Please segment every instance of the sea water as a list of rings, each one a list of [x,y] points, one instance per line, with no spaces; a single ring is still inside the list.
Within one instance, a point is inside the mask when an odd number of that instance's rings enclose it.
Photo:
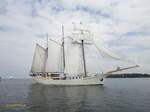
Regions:
[[[14,79],[8,80],[5,79],[0,82],[0,112],[150,112],[150,78],[109,78],[105,80],[105,84],[102,86],[51,86],[38,84],[34,83],[31,79]]]

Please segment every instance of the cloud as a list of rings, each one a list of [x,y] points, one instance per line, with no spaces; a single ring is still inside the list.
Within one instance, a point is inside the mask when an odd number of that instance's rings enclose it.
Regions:
[[[68,0],[7,0],[1,0],[0,3],[0,49],[1,53],[0,66],[0,72],[4,73],[3,77],[8,77],[10,74],[19,77],[27,77],[30,70],[31,63],[34,50],[34,43],[37,42],[44,45],[45,41],[46,33],[49,33],[50,38],[55,38],[57,41],[61,35],[61,25],[63,24],[65,27],[65,36],[71,35],[72,27],[72,22],[78,22],[80,21],[90,26],[89,28],[93,35],[93,38],[101,44],[109,48],[125,58],[136,58],[137,63],[139,63],[145,66],[150,66],[149,61],[150,37],[150,13],[149,0],[127,0],[125,1],[117,0]],[[99,66],[107,70],[112,69],[118,65],[125,65],[121,63],[101,58]],[[143,67],[143,70],[131,70],[131,72],[150,72],[150,68]],[[100,64],[106,65],[102,67]]]

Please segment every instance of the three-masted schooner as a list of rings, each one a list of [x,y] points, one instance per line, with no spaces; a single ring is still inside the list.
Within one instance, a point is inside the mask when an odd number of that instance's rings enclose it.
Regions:
[[[95,46],[102,56],[113,58],[119,60],[121,60],[121,58],[102,46],[98,46],[91,38],[90,31],[86,29],[82,23],[78,24],[74,24],[74,29],[72,35],[73,36],[64,37],[64,28],[62,25],[62,39],[61,43],[51,39],[48,39],[47,46],[46,48],[45,48],[38,44],[36,44],[35,52],[34,53],[32,65],[30,75],[36,82],[44,84],[55,85],[100,85],[104,84],[104,78],[114,72],[132,68],[139,66],[134,66],[121,69],[120,68],[116,70],[110,71],[106,73],[100,74],[88,73],[87,70],[85,47],[83,47],[87,44],[91,44],[95,45]],[[87,43],[86,40],[90,41],[90,43]],[[67,38],[67,42],[66,43],[65,38]]]

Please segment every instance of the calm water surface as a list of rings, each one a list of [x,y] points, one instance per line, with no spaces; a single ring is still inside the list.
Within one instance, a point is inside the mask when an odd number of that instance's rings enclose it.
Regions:
[[[103,86],[48,86],[44,85],[36,84],[29,79],[22,79],[4,80],[0,82],[0,112],[150,112],[150,78],[140,78],[126,79],[116,78],[114,79],[106,79],[105,81],[105,85]],[[26,106],[24,107],[18,107],[20,106],[13,107],[5,106],[8,104],[26,104]]]

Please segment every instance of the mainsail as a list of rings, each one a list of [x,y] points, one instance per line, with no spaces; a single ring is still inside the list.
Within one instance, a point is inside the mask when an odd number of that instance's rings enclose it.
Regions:
[[[31,69],[31,72],[44,72],[45,68],[46,61],[47,55],[47,50],[38,44],[36,44],[35,52],[34,55]]]
[[[66,58],[65,74],[74,75],[83,75],[84,73],[84,65],[83,60],[82,47],[80,43],[72,41],[73,40],[68,40],[68,45],[66,49],[66,55],[65,60]]]
[[[48,57],[46,67],[45,72],[63,72],[63,59],[62,56],[63,58],[62,53],[62,46],[52,41],[49,41],[48,44]]]

